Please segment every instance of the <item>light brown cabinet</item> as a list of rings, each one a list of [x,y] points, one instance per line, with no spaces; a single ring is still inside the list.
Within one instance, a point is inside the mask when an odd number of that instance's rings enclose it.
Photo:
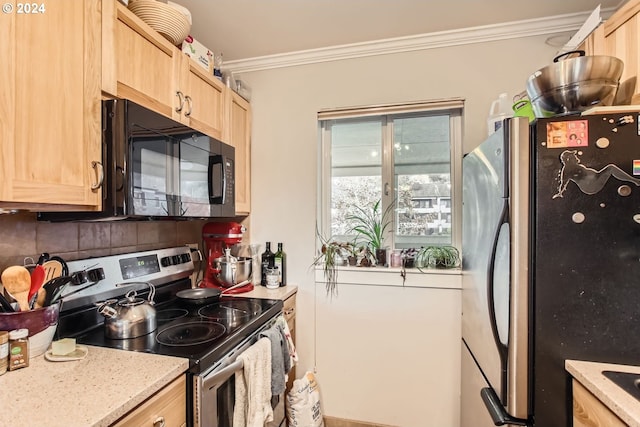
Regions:
[[[147,400],[113,425],[113,427],[186,427],[186,377],[182,375]]]
[[[99,0],[89,0],[65,3],[63,8],[59,1],[47,0],[40,2],[39,13],[18,13],[17,8],[26,4],[9,0],[4,6],[12,6],[14,13],[0,13],[0,76],[0,207],[37,210],[94,210],[100,208],[101,202],[100,178],[102,173],[100,86],[101,33]]]
[[[104,0],[102,24],[104,29],[102,71],[102,90],[107,95],[131,100],[150,109],[189,126],[217,139],[222,139],[222,129],[225,116],[224,105],[225,86],[216,78],[208,73],[121,4],[114,0]]]
[[[624,62],[624,70],[620,80],[621,84],[617,98],[617,102],[623,103],[640,104],[640,84],[636,81],[640,70],[640,46],[638,42],[640,38],[640,0],[630,0],[592,33],[585,41],[581,47],[590,55],[605,55],[617,57]]]
[[[251,111],[250,104],[244,99],[232,90],[226,90],[225,105],[227,113],[224,128],[224,135],[223,140],[230,145],[235,146],[235,167],[236,173],[235,190],[235,207],[237,215],[250,213],[251,165]]]
[[[296,295],[295,293],[292,295],[283,302],[283,314],[289,328],[293,342],[295,343],[295,322],[296,312],[295,314],[296,306]],[[286,388],[288,392],[291,388],[293,382],[296,378],[295,366],[290,370]]]
[[[572,382],[573,386],[573,427],[622,427],[627,425],[579,382],[574,379]]]

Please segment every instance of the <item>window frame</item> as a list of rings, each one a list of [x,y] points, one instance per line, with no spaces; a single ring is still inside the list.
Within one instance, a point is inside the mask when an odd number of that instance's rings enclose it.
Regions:
[[[395,200],[396,194],[394,171],[393,128],[392,122],[397,118],[406,118],[429,115],[449,114],[451,197],[451,214],[452,218],[451,245],[461,250],[462,204],[462,137],[464,100],[460,98],[451,99],[386,105],[325,110],[318,112],[318,133],[319,137],[318,150],[319,165],[317,219],[318,217],[318,231],[324,236],[330,236],[331,220],[331,180],[332,176],[331,149],[331,126],[326,126],[327,123],[352,119],[359,121],[368,117],[375,117],[382,120],[383,143],[382,150],[381,187],[383,208]],[[391,249],[395,248],[395,233],[396,215],[394,215],[392,227],[386,233],[385,242]]]

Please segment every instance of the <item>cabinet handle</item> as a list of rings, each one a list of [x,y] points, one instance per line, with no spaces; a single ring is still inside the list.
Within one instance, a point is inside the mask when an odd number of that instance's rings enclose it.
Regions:
[[[187,118],[188,117],[191,115],[192,111],[192,99],[189,95],[185,96],[185,100],[187,101],[189,107],[188,111],[184,114]]]
[[[183,94],[181,91],[177,91],[176,94],[176,95],[179,99],[179,106],[175,108],[175,111],[179,113],[180,112],[181,112],[184,106],[185,99]]]
[[[160,416],[154,421],[153,426],[154,427],[165,427],[166,424],[165,421],[164,417]]]
[[[293,307],[291,308],[290,308],[284,311],[285,316],[286,315],[290,315],[294,313],[295,312],[295,308]]]
[[[98,179],[96,183],[91,185],[91,190],[94,191],[102,187],[104,180],[104,170],[103,166],[101,162],[93,161],[92,160],[91,165],[94,170],[98,170],[97,169],[99,165],[99,172]]]

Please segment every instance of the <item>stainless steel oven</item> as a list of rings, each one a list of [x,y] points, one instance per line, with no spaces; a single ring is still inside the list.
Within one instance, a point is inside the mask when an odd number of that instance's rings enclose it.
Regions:
[[[235,401],[235,375],[240,373],[243,368],[242,361],[237,358],[240,355],[258,340],[259,333],[271,327],[276,322],[274,317],[267,324],[228,353],[209,371],[203,374],[195,376],[192,384],[193,388],[193,403],[194,427],[228,427],[233,425]],[[273,421],[267,424],[268,427],[276,427],[285,426],[284,394],[272,396],[271,403],[274,414]]]
[[[192,287],[189,277],[194,268],[189,247],[170,248],[68,262],[70,274],[89,268],[102,268],[105,276],[90,288],[66,297],[63,291],[63,304],[58,327],[58,338],[75,337],[79,343],[186,358],[190,361],[187,376],[187,418],[189,427],[228,427],[232,425],[235,396],[235,374],[243,369],[237,357],[257,341],[260,333],[272,327],[282,313],[283,303],[277,300],[223,296],[217,302],[200,305],[186,304],[176,297],[176,292]],[[145,282],[154,283],[156,292],[154,297],[158,327],[151,334],[129,339],[111,339],[106,337],[103,317],[97,313],[96,302],[112,298],[122,298],[127,290],[136,289],[140,297],[146,298]],[[267,426],[278,427],[284,424],[284,396],[276,396],[272,398],[274,421]],[[131,286],[123,287],[114,285],[132,281]]]

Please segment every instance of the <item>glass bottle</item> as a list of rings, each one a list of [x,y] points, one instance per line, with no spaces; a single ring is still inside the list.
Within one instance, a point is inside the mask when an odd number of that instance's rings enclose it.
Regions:
[[[277,251],[274,256],[274,265],[278,268],[279,274],[279,286],[286,286],[286,255],[283,249],[283,243],[278,243],[278,247]]]
[[[261,283],[263,286],[267,286],[266,273],[268,268],[274,267],[274,254],[271,250],[271,242],[266,242],[266,248],[261,257]]]

